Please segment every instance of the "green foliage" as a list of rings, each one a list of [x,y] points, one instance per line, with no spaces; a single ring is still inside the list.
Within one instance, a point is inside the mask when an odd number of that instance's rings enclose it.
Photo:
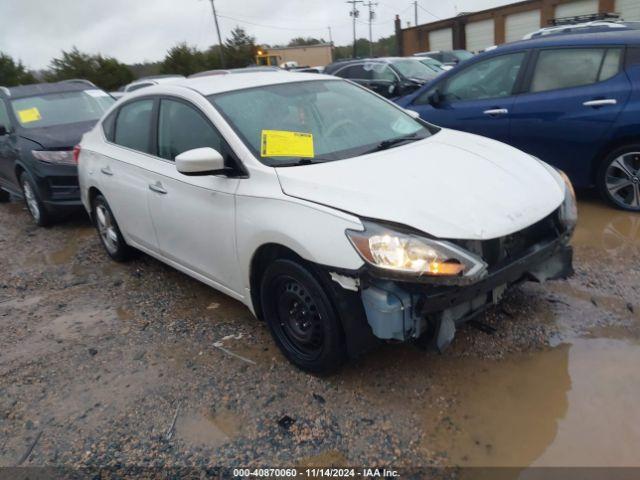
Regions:
[[[182,42],[171,48],[167,53],[160,67],[160,73],[167,74],[178,74],[187,76],[207,69],[207,57],[205,53]]]
[[[225,68],[240,68],[255,64],[255,57],[256,49],[255,38],[247,34],[242,27],[236,26],[231,33],[231,37],[224,42],[224,46]]]
[[[0,86],[13,86],[34,83],[37,81],[32,74],[26,70],[20,61],[16,62],[8,55],[0,52]]]
[[[121,86],[131,82],[134,77],[132,72],[126,65],[111,57],[104,57],[101,55],[92,55],[81,52],[75,47],[69,52],[63,51],[61,57],[52,60],[49,72],[45,75],[48,81],[57,81],[78,78],[89,80],[101,88],[108,91],[115,90]]]
[[[289,47],[314,45],[327,43],[324,39],[320,38],[320,39],[309,37],[304,38],[302,37],[296,37],[291,39],[288,45]]]
[[[392,36],[381,38],[377,41],[373,42],[373,57],[395,56],[397,54],[396,47],[395,35]],[[370,56],[369,42],[368,39],[362,38],[356,39],[356,57],[365,58]],[[348,59],[353,57],[353,44],[334,48],[334,60]]]

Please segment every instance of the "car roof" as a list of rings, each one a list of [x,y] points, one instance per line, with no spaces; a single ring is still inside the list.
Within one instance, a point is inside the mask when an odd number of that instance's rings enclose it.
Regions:
[[[310,81],[327,80],[340,81],[336,77],[321,74],[313,75],[306,73],[286,72],[288,71],[276,72],[255,71],[257,72],[250,72],[240,75],[217,75],[189,78],[179,82],[173,83],[169,86],[178,86],[185,87],[198,92],[205,96],[226,92],[251,88],[271,85],[291,83],[303,81]],[[150,93],[152,88],[155,93],[157,93],[158,86],[143,90]]]
[[[9,93],[8,98],[14,99],[25,98],[38,95],[54,93],[59,93],[99,89],[99,87],[93,86],[88,83],[84,83],[77,81],[61,81],[63,82],[51,83],[44,83],[32,84],[7,88]],[[1,93],[5,89],[0,89]]]
[[[502,45],[490,51],[490,53],[501,52],[512,50],[519,50],[525,48],[536,48],[568,46],[606,45],[609,44],[640,44],[640,31],[634,30],[625,30],[623,31],[609,31],[597,33],[568,33],[561,35],[549,35],[537,37],[530,39],[522,40]]]

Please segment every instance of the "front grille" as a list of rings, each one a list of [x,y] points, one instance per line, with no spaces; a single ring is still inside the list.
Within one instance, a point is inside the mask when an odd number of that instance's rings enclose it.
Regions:
[[[536,245],[556,239],[561,234],[562,230],[561,224],[559,220],[559,209],[551,214],[527,228],[506,236],[488,240],[481,241],[467,240],[452,242],[459,245],[469,251],[481,257],[489,265],[489,272],[494,268],[514,260],[522,256]]]

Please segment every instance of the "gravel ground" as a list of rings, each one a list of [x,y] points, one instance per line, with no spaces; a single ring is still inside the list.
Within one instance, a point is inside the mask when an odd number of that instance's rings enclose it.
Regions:
[[[602,219],[585,222],[577,234],[576,275],[570,280],[523,286],[511,291],[503,302],[480,319],[498,330],[492,336],[467,326],[459,331],[452,347],[442,355],[421,351],[411,345],[386,345],[330,377],[320,378],[297,371],[279,354],[266,329],[244,306],[143,254],[126,265],[109,261],[92,228],[82,214],[46,230],[32,226],[22,204],[0,204],[0,326],[0,466],[27,465],[61,465],[72,468],[137,466],[158,467],[385,465],[404,467],[451,465],[450,454],[425,426],[451,423],[451,430],[458,428],[447,414],[460,401],[463,387],[481,370],[497,365],[517,365],[518,358],[550,350],[573,338],[612,328],[621,336],[634,335],[640,309],[640,253],[637,232],[622,241],[622,248],[610,250],[592,239],[603,234]]]

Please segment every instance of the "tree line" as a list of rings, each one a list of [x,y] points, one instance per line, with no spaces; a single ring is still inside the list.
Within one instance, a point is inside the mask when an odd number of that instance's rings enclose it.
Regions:
[[[127,65],[112,57],[82,52],[75,47],[68,51],[63,51],[60,57],[53,59],[47,69],[42,72],[30,72],[21,62],[0,51],[0,86],[13,86],[32,83],[40,81],[53,82],[76,78],[83,78],[91,81],[104,90],[113,91],[140,77],[159,74],[179,74],[187,76],[200,71],[223,68],[220,59],[220,47],[216,45],[202,51],[183,42],[169,49],[162,61],[141,63]],[[256,45],[254,37],[249,35],[243,28],[237,26],[223,43],[224,68],[240,68],[255,64],[255,56],[259,48],[270,48],[270,45]],[[393,55],[395,51],[395,36],[390,36],[373,43],[374,56],[384,56]],[[303,37],[295,37],[286,46],[301,46],[326,43],[323,38]],[[352,45],[333,47],[334,61],[352,57]],[[356,57],[369,57],[370,46],[368,40],[361,38],[356,41]]]

